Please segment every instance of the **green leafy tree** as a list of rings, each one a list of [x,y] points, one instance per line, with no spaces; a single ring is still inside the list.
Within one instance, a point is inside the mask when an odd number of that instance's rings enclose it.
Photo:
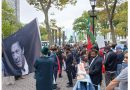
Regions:
[[[2,37],[3,39],[9,36],[15,32],[20,28],[22,27],[22,24],[17,22],[16,20],[16,16],[14,14],[14,9],[10,7],[8,3],[7,4],[6,0],[3,0],[2,3]]]
[[[115,28],[116,35],[121,36],[127,36],[128,34],[127,35],[128,29],[128,2],[125,2],[120,5],[116,7],[119,7],[116,9],[116,13],[113,21],[114,21],[114,25],[116,29]]]
[[[97,15],[97,19],[98,31],[102,32],[101,33],[102,36],[103,34],[104,38],[110,31],[108,23],[107,14],[105,11],[106,10],[102,10],[98,12]]]
[[[127,15],[128,10],[127,7],[128,7],[127,5],[127,1],[125,0],[97,0],[97,7],[100,7],[105,8],[103,10],[98,13],[98,20],[101,26],[101,30],[99,30],[103,33],[102,34],[108,33],[110,31],[112,36],[112,41],[115,42],[116,42],[116,38],[117,34],[119,36],[125,35],[125,33],[121,33],[122,31],[119,31],[123,29],[121,28],[125,29],[123,31],[126,32],[127,30],[127,18],[128,18]],[[126,23],[125,25],[123,24]],[[126,17],[124,17],[125,15]],[[110,26],[110,29],[109,28]]]
[[[92,43],[96,42],[95,41],[95,38],[92,33],[91,31],[90,33],[90,24],[91,22],[90,17],[88,13],[89,12],[85,12],[85,10],[82,15],[83,16],[78,17],[80,18],[75,19],[74,23],[73,24],[73,30],[78,33],[79,37],[79,40],[84,40],[84,38],[83,38],[85,35],[86,34],[90,36]]]
[[[117,4],[118,4],[118,0],[97,0],[97,6],[100,7],[104,8],[104,11],[108,14],[106,14],[108,22],[109,20],[110,29],[112,37],[112,41],[115,42],[116,42],[115,33],[114,29],[113,22],[114,17]]]
[[[48,19],[49,21],[48,12],[51,7],[51,6],[55,6],[57,8],[61,10],[67,5],[65,4],[70,4],[68,3],[73,4],[77,3],[76,2],[76,0],[27,0],[30,5],[35,5],[33,6],[39,10],[43,11],[45,18],[44,22],[45,22],[47,33],[48,31],[48,37],[50,45],[52,45],[52,35],[50,34],[51,32],[50,26],[49,23]]]
[[[88,16],[89,16],[87,12],[83,12],[82,16],[78,17],[80,18],[75,19],[74,23],[73,24],[73,30],[76,32],[80,32],[84,30],[87,30],[88,26],[87,28],[87,22]]]
[[[81,32],[86,32],[86,31],[88,27],[86,26],[88,26],[87,23],[88,19],[87,21],[89,15],[87,14],[89,13],[84,11],[82,15],[83,16],[81,16],[76,19],[75,20],[73,24],[73,29],[76,33],[77,32],[79,40],[83,40],[83,36],[85,36],[82,34],[86,34]]]
[[[41,36],[41,40],[44,41],[48,41],[48,34],[46,30],[45,26],[42,22],[41,25],[39,27]]]

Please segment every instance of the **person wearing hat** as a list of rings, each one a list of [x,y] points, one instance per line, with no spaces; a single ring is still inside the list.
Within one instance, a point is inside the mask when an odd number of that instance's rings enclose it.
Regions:
[[[119,46],[118,46],[114,49],[116,50],[117,58],[117,75],[119,75],[121,71],[122,67],[122,63],[124,58],[124,56],[122,48]]]
[[[54,66],[52,58],[51,59],[49,55],[48,57],[49,49],[47,47],[43,47],[41,51],[42,54],[43,55],[36,59],[36,60],[34,64],[35,72],[36,86],[36,90],[53,90],[53,64]]]

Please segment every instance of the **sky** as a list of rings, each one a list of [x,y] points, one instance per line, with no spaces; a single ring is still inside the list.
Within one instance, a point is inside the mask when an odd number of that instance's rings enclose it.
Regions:
[[[72,25],[75,19],[81,16],[83,12],[83,11],[87,11],[91,9],[90,3],[89,0],[77,0],[77,2],[75,6],[71,5],[68,4],[62,11],[55,9],[57,8],[52,7],[50,8],[49,13],[49,19],[56,19],[57,25],[57,26],[62,27],[64,27],[65,33],[68,38],[71,36],[69,35],[73,35],[73,29],[72,31],[73,26]],[[39,23],[44,22],[44,13],[41,11],[37,11],[35,7],[34,9],[34,6],[29,5],[26,1],[27,0],[20,0],[20,21],[25,24],[30,22],[32,20],[37,17],[38,19],[38,21]],[[54,15],[51,15],[51,13],[53,13],[54,11]]]

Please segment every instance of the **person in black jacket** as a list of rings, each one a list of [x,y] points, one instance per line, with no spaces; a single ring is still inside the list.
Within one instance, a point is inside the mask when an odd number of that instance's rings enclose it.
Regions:
[[[94,84],[95,90],[98,90],[98,85],[100,85],[102,80],[102,59],[99,55],[98,57],[98,51],[94,49],[92,49],[90,53],[90,59],[91,59],[89,63],[89,74],[93,84]]]
[[[67,55],[65,63],[66,61],[66,71],[69,82],[67,84],[69,85],[66,87],[73,87],[72,74],[72,66],[73,60],[73,56],[69,47],[67,48],[66,49],[66,53]]]
[[[124,59],[124,54],[121,47],[119,46],[116,47],[117,60],[117,75],[119,75],[122,69],[122,63]]]
[[[105,62],[104,62],[106,73],[105,71],[105,76],[106,86],[109,84],[111,80],[112,80],[116,77],[117,65],[117,57],[116,53],[112,50],[111,51],[110,47],[105,47],[105,49],[104,49],[106,53],[105,58]]]

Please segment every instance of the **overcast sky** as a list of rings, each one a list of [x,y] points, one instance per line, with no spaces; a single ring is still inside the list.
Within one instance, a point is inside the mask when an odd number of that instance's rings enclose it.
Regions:
[[[77,17],[81,16],[84,10],[88,11],[89,9],[90,11],[91,7],[89,1],[90,0],[77,0],[77,2],[75,6],[71,5],[67,5],[66,8],[65,8],[61,11],[60,11],[55,8],[51,8],[49,11],[49,18],[51,19],[55,18],[53,19],[56,19],[57,25],[60,27],[64,27],[64,28],[66,32],[66,34],[68,37],[73,34],[72,31],[73,33],[72,29],[72,25],[74,21]],[[27,0],[20,0],[20,20],[21,22],[27,24],[25,23],[29,23],[32,20],[37,17],[38,19],[38,21],[39,23],[44,22],[44,13],[40,12],[42,11],[38,11],[33,7],[35,6],[31,6],[25,1]],[[50,15],[53,11],[55,14],[56,15]]]

